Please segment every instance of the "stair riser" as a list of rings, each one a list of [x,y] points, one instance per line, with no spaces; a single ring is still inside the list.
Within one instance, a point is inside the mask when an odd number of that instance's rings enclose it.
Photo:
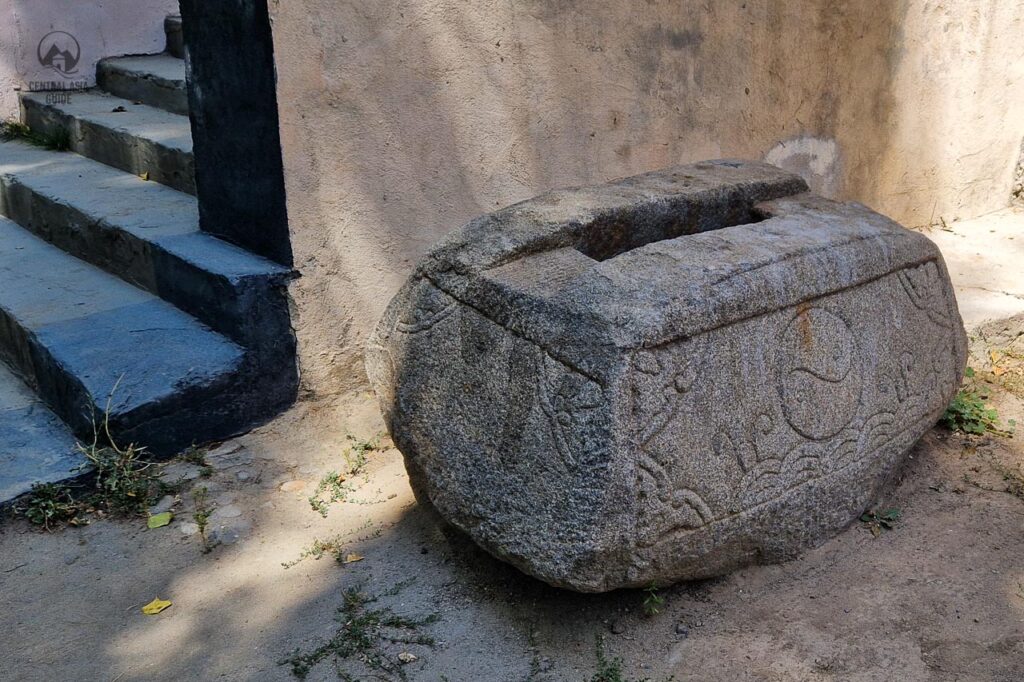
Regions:
[[[19,321],[0,308],[0,356],[68,426],[80,440],[91,440],[94,410],[97,410],[84,386],[73,376],[65,372],[41,342],[24,328]]]
[[[110,166],[139,175],[148,172],[150,181],[155,181],[190,194],[195,194],[194,166],[193,153],[162,145],[152,140],[135,136],[127,132],[111,129],[86,120],[78,119],[59,110],[32,100],[22,100],[23,121],[36,132],[49,133],[66,130],[70,133],[72,151]]]
[[[285,291],[286,281],[262,277],[250,277],[231,280],[200,268],[159,247],[155,241],[144,241],[125,231],[112,228],[101,220],[97,222],[72,206],[57,202],[32,190],[8,176],[0,175],[0,212],[38,236],[70,254],[92,264],[160,297],[269,362],[284,357],[294,357],[294,345]]]
[[[126,413],[114,413],[109,416],[111,433],[119,445],[140,444],[152,455],[160,457],[174,456],[189,444],[221,440],[246,431],[266,419],[261,415],[274,414],[294,401],[295,387],[277,375],[261,373],[259,364],[250,358],[240,371],[228,377],[185,390]],[[95,428],[104,418],[107,397],[92,397],[76,377],[65,371],[60,361],[49,350],[51,342],[29,333],[19,321],[0,308],[0,358],[25,380],[54,413],[62,419],[81,442],[92,442]]]
[[[158,79],[142,77],[134,73],[122,71],[101,60],[97,67],[97,83],[104,90],[119,97],[159,108],[178,114],[187,115],[189,111],[187,93],[182,85]]]

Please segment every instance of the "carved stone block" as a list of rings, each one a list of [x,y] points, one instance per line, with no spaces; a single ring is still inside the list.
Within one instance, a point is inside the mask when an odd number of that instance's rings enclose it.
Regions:
[[[966,339],[944,263],[933,242],[860,205],[837,203],[809,193],[801,179],[765,164],[718,160],[651,173],[596,187],[556,191],[481,217],[449,235],[429,253],[389,307],[367,347],[367,370],[419,495],[492,554],[551,584],[587,592],[713,576],[749,563],[781,561],[832,536],[862,513],[917,439],[936,422],[957,388],[965,363]]]

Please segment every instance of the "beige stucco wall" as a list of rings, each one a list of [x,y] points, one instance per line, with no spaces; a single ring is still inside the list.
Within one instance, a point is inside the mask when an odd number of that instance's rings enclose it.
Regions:
[[[597,182],[664,166],[712,157],[764,158],[807,174],[814,187],[833,196],[857,199],[910,225],[975,216],[1006,205],[1024,128],[1024,8],[1017,1],[963,0],[953,3],[918,0],[811,0],[708,2],[669,0],[385,0],[356,3],[333,0],[272,0],[282,134],[293,246],[302,278],[293,286],[304,386],[321,396],[363,386],[360,348],[370,328],[420,255],[443,233],[482,213],[557,186]]]
[[[28,89],[31,82],[55,82],[77,87],[95,85],[95,63],[107,56],[161,52],[165,46],[163,22],[166,15],[177,12],[177,0],[0,0],[0,120],[16,117],[18,113],[17,90]],[[37,50],[40,40],[53,30],[65,31],[76,38],[80,47],[80,57],[74,74],[63,75],[39,64]]]

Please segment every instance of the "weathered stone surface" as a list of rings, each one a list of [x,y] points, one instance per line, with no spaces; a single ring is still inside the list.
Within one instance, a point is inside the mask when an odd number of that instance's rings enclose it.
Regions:
[[[438,244],[392,302],[367,347],[367,369],[417,492],[491,553],[552,584],[592,592],[712,576],[746,564],[783,560],[839,531],[871,504],[883,482],[946,407],[964,369],[966,340],[942,258],[930,241],[859,205],[835,203],[809,193],[801,179],[764,164],[720,160],[643,175],[599,187],[557,191],[476,219]]]

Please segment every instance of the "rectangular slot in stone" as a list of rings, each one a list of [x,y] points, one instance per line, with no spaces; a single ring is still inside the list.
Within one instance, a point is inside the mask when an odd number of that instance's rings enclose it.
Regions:
[[[581,241],[574,246],[577,251],[596,261],[604,261],[652,243],[730,227],[761,222],[771,216],[746,202],[736,202],[731,205],[719,206],[703,206],[696,212],[691,205],[667,205],[644,206],[625,216],[618,215],[608,218],[600,218],[584,229]]]

